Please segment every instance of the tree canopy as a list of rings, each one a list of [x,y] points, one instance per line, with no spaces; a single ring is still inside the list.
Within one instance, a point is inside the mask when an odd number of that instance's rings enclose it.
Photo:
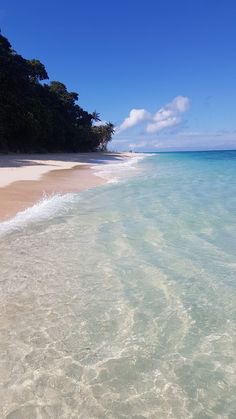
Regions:
[[[74,92],[69,92],[63,82],[55,81],[48,82],[49,78],[44,65],[37,59],[28,60],[15,52],[7,38],[0,34],[0,152],[69,152],[106,150],[107,144],[111,139],[115,129],[111,122],[96,126],[95,121],[100,121],[99,115],[96,111],[89,113],[78,105],[78,94]]]

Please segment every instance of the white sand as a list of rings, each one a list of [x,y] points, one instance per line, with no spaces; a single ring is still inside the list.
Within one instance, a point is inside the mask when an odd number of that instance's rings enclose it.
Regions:
[[[79,165],[90,165],[95,166],[123,159],[130,156],[129,153],[78,153],[72,154],[58,154],[36,155],[4,155],[0,156],[0,188],[8,185],[16,181],[39,180],[42,175],[52,170],[70,169]]]
[[[0,221],[13,217],[16,213],[25,209],[37,202],[44,194],[51,195],[57,193],[64,194],[70,192],[77,192],[97,186],[107,182],[107,180],[97,175],[99,166],[116,162],[118,163],[135,156],[134,154],[124,153],[77,153],[75,154],[25,155],[4,155],[0,156]]]

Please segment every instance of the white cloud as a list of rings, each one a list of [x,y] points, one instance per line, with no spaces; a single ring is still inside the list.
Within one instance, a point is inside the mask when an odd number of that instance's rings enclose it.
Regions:
[[[142,122],[147,121],[146,132],[151,134],[156,133],[165,129],[176,125],[182,122],[182,114],[188,110],[190,105],[190,101],[188,97],[181,96],[177,96],[169,103],[160,109],[154,114],[150,114],[147,110],[143,109],[132,109],[130,112],[128,117],[124,119],[120,126],[117,127],[116,132],[118,133],[132,127],[136,126]]]
[[[188,97],[182,96],[178,96],[173,99],[173,100],[169,105],[170,108],[175,109],[180,112],[185,112],[189,109],[190,103],[190,101]]]
[[[118,132],[125,130],[132,127],[149,118],[149,113],[144,109],[132,109],[129,114],[129,115],[118,128]]]
[[[143,141],[141,142],[133,143],[129,144],[129,148],[133,149],[146,147],[148,144],[148,142],[147,141]]]
[[[178,124],[182,121],[181,114],[185,112],[189,109],[190,103],[189,98],[182,96],[178,96],[168,104],[153,115],[152,121],[148,124],[146,129],[148,133],[156,133],[166,128],[174,126]]]
[[[167,133],[163,131],[155,135],[148,137],[146,133],[143,133],[139,136],[133,136],[133,139],[130,135],[122,139],[117,138],[112,141],[113,146],[115,143],[116,150],[129,150],[127,149],[150,151],[154,150],[158,151],[197,150],[232,149],[236,150],[236,131],[225,131],[221,130],[215,131],[204,131],[200,132],[188,130],[190,131],[185,131]]]
[[[158,121],[153,122],[149,124],[148,125],[146,129],[147,133],[156,133],[162,130],[176,125],[180,123],[181,122],[181,118],[178,116],[171,116],[167,117],[163,117],[163,119]]]

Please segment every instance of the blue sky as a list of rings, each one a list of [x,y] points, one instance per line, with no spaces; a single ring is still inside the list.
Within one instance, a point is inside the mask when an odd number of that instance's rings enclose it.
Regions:
[[[38,2],[31,0],[2,0],[0,6],[0,26],[3,34],[7,36],[16,50],[27,58],[39,58],[45,65],[51,80],[62,80],[70,89],[79,93],[81,106],[90,111],[96,110],[100,113],[103,120],[111,121],[118,127],[111,147],[120,150],[125,149],[148,150],[209,149],[236,148],[236,0],[171,0],[167,1],[151,0],[122,0],[116,1],[44,0]]]

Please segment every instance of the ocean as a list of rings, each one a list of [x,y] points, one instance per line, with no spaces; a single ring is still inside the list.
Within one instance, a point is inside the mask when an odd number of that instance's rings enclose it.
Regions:
[[[159,419],[166,418],[181,419],[236,418],[236,151],[212,152],[157,153],[135,159],[129,163],[103,166],[99,173],[110,180],[108,184],[77,194],[48,197],[9,221],[0,224],[1,311],[0,324],[0,417],[9,419],[60,418]]]

